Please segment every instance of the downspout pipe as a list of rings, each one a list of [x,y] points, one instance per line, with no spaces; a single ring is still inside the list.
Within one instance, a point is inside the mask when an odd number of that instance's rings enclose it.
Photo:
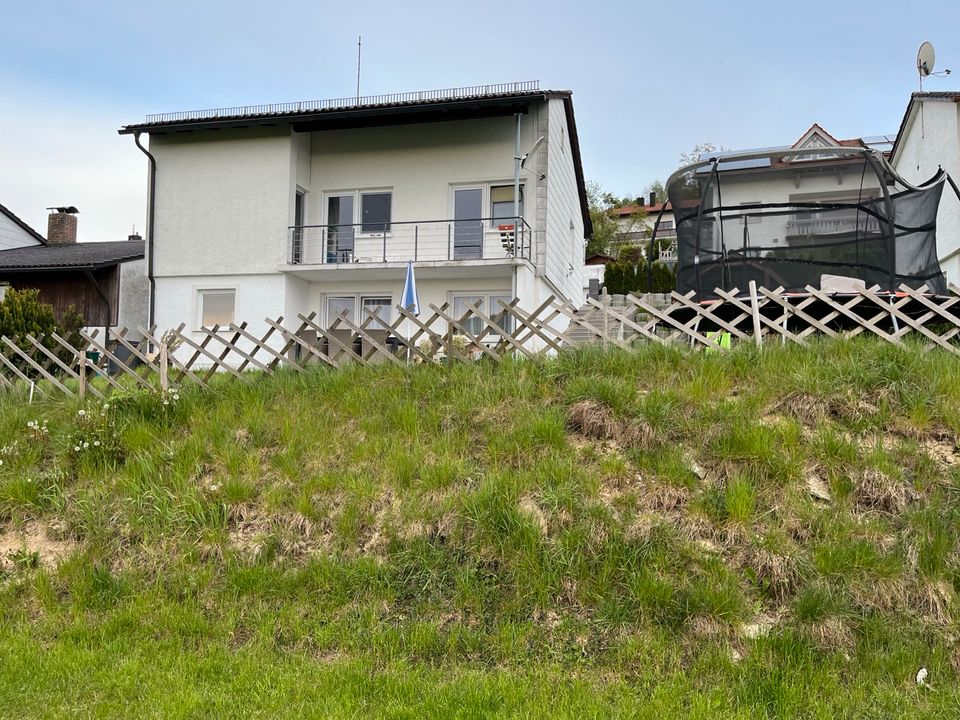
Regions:
[[[136,146],[148,157],[149,165],[148,221],[146,245],[147,259],[147,276],[149,285],[148,328],[153,328],[155,323],[155,306],[156,288],[154,274],[154,254],[155,196],[156,158],[144,147],[140,139],[141,132],[134,132],[134,139]]]

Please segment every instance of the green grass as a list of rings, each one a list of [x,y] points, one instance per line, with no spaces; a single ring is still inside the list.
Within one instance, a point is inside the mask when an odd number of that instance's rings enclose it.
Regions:
[[[690,717],[699,718],[954,717],[960,712],[956,600],[960,579],[960,456],[960,364],[947,354],[859,339],[721,353],[650,347],[637,352],[582,350],[551,359],[406,368],[388,366],[216,379],[207,391],[185,385],[167,405],[155,392],[127,390],[112,395],[108,408],[71,399],[0,395],[0,541],[7,550],[0,567],[0,717]],[[829,502],[812,497],[806,486],[812,476],[831,492]],[[928,667],[932,691],[913,682],[919,667]]]

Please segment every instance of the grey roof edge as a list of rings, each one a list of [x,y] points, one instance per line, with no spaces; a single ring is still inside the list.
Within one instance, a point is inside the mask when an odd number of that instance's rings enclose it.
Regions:
[[[47,240],[24,221],[2,204],[0,204],[0,212],[7,216],[11,220],[34,238],[39,241],[42,246],[47,244]]]
[[[343,116],[373,115],[377,113],[399,110],[424,112],[444,106],[461,107],[479,103],[488,104],[506,100],[519,100],[570,96],[571,90],[537,89],[491,93],[377,103],[363,103],[303,109],[299,107],[313,103],[282,103],[278,104],[180,112],[148,116],[146,121],[122,126],[118,131],[120,135],[181,129],[217,128],[239,123],[253,124],[282,122],[291,123]],[[265,108],[260,112],[248,112],[226,113],[233,110],[244,111]],[[168,116],[175,119],[150,119]],[[268,108],[289,108],[293,109],[272,110]]]
[[[901,139],[909,121],[912,112],[918,100],[926,101],[945,102],[960,102],[960,91],[914,91],[911,95],[900,124],[890,154],[890,158],[891,164],[894,164],[901,146]]]
[[[37,271],[57,271],[98,269],[143,259],[145,255],[145,241],[132,241],[128,240],[60,245],[33,246],[18,248],[13,248],[0,251],[0,273],[4,274]]]

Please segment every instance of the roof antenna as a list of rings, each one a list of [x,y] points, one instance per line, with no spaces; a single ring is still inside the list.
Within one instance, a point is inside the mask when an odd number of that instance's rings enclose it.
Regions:
[[[360,91],[361,62],[361,56],[362,36],[358,35],[358,39],[357,70],[357,75],[356,96],[357,102],[359,105]]]

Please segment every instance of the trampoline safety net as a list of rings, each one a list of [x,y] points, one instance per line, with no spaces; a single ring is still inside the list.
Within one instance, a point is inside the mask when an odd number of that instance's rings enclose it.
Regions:
[[[714,288],[746,290],[751,280],[764,287],[803,293],[807,286],[823,289],[877,285],[892,293],[903,283],[915,289],[925,285],[934,294],[946,294],[946,282],[938,263],[936,243],[936,218],[945,177],[942,171],[922,186],[907,186],[875,151],[864,151],[814,159],[803,158],[801,150],[749,155],[708,158],[679,170],[669,179],[667,190],[674,215],[677,238],[677,290],[683,294],[693,289],[700,298],[715,297]],[[803,193],[814,186],[822,189],[819,193]]]

